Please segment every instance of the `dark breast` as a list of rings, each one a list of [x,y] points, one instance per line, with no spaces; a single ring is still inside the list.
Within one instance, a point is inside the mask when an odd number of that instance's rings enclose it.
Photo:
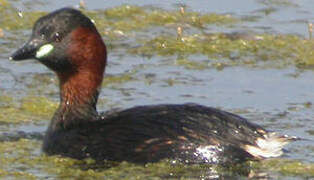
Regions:
[[[248,122],[244,119],[238,116],[216,109],[194,104],[185,104],[183,105],[168,105],[140,106],[117,112],[110,112],[103,114],[98,121],[84,123],[70,129],[54,131],[48,129],[43,148],[44,151],[49,154],[59,154],[78,159],[89,157],[99,160],[129,161],[139,163],[154,162],[166,158],[171,159],[175,159],[186,162],[197,163],[203,162],[210,163],[225,163],[241,161],[252,157],[242,149],[245,144],[254,145],[257,137],[261,137],[266,131],[259,126]],[[210,153],[204,153],[206,150]]]

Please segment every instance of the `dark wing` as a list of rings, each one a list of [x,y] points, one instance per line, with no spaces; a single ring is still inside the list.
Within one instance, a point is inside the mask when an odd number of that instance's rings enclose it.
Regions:
[[[133,152],[134,156],[142,160],[146,158],[150,161],[154,161],[167,157],[178,157],[182,159],[191,159],[191,156],[195,156],[195,152],[198,147],[216,146],[224,150],[219,156],[225,156],[227,153],[233,156],[239,155],[238,159],[242,159],[246,157],[250,156],[244,149],[245,145],[249,145],[256,146],[256,138],[263,138],[264,134],[267,134],[266,130],[257,125],[250,123],[245,119],[233,114],[216,109],[194,104],[185,104],[181,105],[166,105],[138,106],[123,111],[113,112],[107,112],[103,119],[107,128],[106,139],[113,146],[108,149],[126,149]],[[124,156],[122,151],[120,156]],[[126,152],[128,155],[133,153]],[[145,157],[140,157],[146,155]]]

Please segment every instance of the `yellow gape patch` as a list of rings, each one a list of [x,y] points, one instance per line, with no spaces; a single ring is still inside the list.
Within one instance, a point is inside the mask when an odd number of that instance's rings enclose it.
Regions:
[[[37,52],[36,51],[36,56],[34,57],[38,58],[41,58],[48,55],[53,49],[54,48],[53,45],[49,44],[44,44],[46,45],[41,46]]]

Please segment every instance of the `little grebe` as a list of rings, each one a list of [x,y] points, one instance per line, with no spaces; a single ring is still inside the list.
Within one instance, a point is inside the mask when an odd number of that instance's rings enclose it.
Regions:
[[[280,156],[284,145],[293,139],[286,136],[280,136],[273,132],[268,131],[257,125],[249,122],[245,119],[233,114],[213,108],[195,104],[172,105],[168,104],[161,105],[139,106],[121,111],[97,115],[96,105],[106,63],[107,54],[105,45],[95,26],[90,19],[77,10],[69,8],[63,8],[40,18],[34,25],[30,40],[13,54],[9,59],[17,61],[34,58],[56,73],[60,82],[60,104],[54,115],[44,138],[43,151],[50,155],[57,154],[78,159],[90,157],[98,161],[106,160],[127,161],[139,163],[154,162],[164,159],[173,159],[193,163],[222,163],[237,162],[249,159],[260,159]]]

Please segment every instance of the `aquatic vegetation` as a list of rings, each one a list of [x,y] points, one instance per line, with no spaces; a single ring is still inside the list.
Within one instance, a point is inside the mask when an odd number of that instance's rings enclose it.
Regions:
[[[0,145],[0,177],[7,177],[5,178],[11,177],[23,179],[36,179],[36,176],[31,173],[23,171],[29,168],[27,159],[31,163],[31,159],[33,158],[34,148],[39,148],[39,143],[35,141],[25,140],[27,139],[22,139],[16,142],[1,142]],[[34,151],[37,152],[39,151]]]
[[[11,5],[8,1],[4,6],[0,6],[0,17],[1,15],[0,23],[0,27],[1,27],[6,30],[12,30],[29,29],[32,27],[34,22],[40,17],[45,14],[47,13],[43,12],[36,11],[32,12],[19,12],[18,10],[11,6]]]
[[[98,179],[102,178],[117,179],[128,179],[131,177],[135,179],[145,179],[149,178],[158,179],[194,179],[224,176],[230,177],[239,176],[250,176],[253,172],[266,171],[264,170],[280,173],[284,176],[313,177],[314,168],[314,164],[307,164],[297,161],[286,160],[278,159],[268,160],[261,162],[249,162],[226,168],[213,165],[187,165],[166,160],[158,163],[149,163],[144,166],[125,162],[120,163],[114,162],[95,163],[93,159],[78,160],[56,156],[48,156],[41,154],[39,150],[41,145],[39,141],[33,140],[22,139],[12,142],[0,142],[0,177],[11,178],[29,179],[48,178],[46,177],[54,178],[77,179],[75,178],[86,179]]]
[[[266,169],[269,171],[277,172],[283,174],[281,175],[290,176],[296,176],[305,178],[314,177],[314,164],[312,163],[305,163],[295,160],[274,159],[273,159],[268,159],[270,160],[265,160],[262,162],[251,162],[251,167],[254,169]]]
[[[245,34],[229,33],[217,33],[212,30],[206,31],[209,26],[223,26],[229,28],[244,21],[249,22],[258,20],[257,16],[248,16],[244,18],[240,18],[224,14],[204,14],[192,11],[178,10],[171,11],[158,8],[125,5],[103,10],[84,10],[94,21],[98,29],[105,39],[109,48],[120,48],[122,54],[127,56],[131,54],[140,55],[147,57],[156,56],[168,58],[173,56],[173,65],[196,71],[214,68],[219,70],[229,66],[238,66],[261,67],[266,63],[272,68],[285,67],[290,65],[302,68],[312,67],[314,63],[314,41],[299,36],[286,34],[267,34],[249,33]],[[25,179],[43,179],[47,178],[64,179],[128,179],[132,177],[136,179],[197,179],[227,174],[246,174],[248,170],[257,171],[274,172],[284,178],[293,176],[303,178],[309,178],[314,177],[314,163],[307,163],[295,160],[276,159],[259,162],[249,162],[243,165],[232,167],[230,171],[223,168],[207,165],[191,165],[175,164],[165,161],[158,163],[150,163],[143,166],[124,162],[120,163],[112,162],[107,162],[103,165],[95,164],[94,160],[88,159],[80,161],[58,156],[46,156],[40,154],[41,142],[36,140],[22,139],[11,142],[0,142],[0,178]],[[26,124],[35,124],[50,119],[58,104],[46,98],[35,95],[46,93],[50,95],[54,90],[46,86],[56,86],[57,81],[51,81],[50,76],[39,75],[30,81],[22,81],[26,88],[26,95],[20,99],[12,95],[6,95],[0,94],[0,124],[4,127]],[[25,12],[20,12],[11,5],[12,1],[0,0],[0,25],[3,35],[0,31],[0,56],[6,58],[6,53],[11,51],[19,43],[26,38],[26,34],[33,24],[35,20],[47,12],[32,10]],[[107,75],[104,79],[102,86],[106,87],[119,86],[124,83],[135,81],[134,72],[115,75]],[[259,11],[267,15],[277,11],[279,6],[295,6],[284,0],[273,0],[264,3],[269,7]],[[176,79],[168,78],[164,83],[171,86],[181,82]],[[311,102],[307,102],[303,104],[305,108],[312,108]],[[307,135],[314,135],[314,130],[306,130]],[[175,31],[179,26],[183,31],[179,34]],[[106,109],[110,109],[110,103],[105,102]],[[201,59],[194,57],[199,55],[205,58]]]
[[[162,179],[167,177],[171,178],[182,177],[187,180],[190,177],[199,177],[199,174],[206,173],[210,166],[199,166],[194,165],[188,166],[181,164],[173,164],[166,161],[158,163],[151,163],[144,166],[125,162],[120,163],[108,162],[104,162],[104,164],[95,164],[94,160],[90,159],[81,160],[81,161],[68,158],[64,158],[59,156],[50,156],[40,155],[39,148],[40,150],[40,142],[33,140],[21,139],[14,142],[0,142],[0,177],[13,178],[34,179],[47,177],[62,178],[70,178],[91,179],[100,178],[123,179],[128,179],[132,177],[136,179],[143,179],[151,177],[154,177],[158,179]],[[36,173],[40,171],[42,173]]]
[[[113,84],[119,84],[123,83],[128,82],[134,79],[132,76],[132,75],[136,73],[135,72],[131,72],[129,73],[125,73],[117,75],[111,76],[106,75],[103,80],[102,85],[103,87],[107,87]]]
[[[179,11],[169,11],[156,8],[125,5],[105,10],[99,10],[95,11],[89,10],[82,10],[93,19],[97,27],[102,34],[109,36],[108,38],[114,39],[124,35],[130,31],[139,30],[155,26],[167,26],[170,24],[187,24],[193,27],[199,28],[211,24],[222,25],[235,23],[239,21],[238,19],[229,15],[209,14],[202,14],[195,12],[190,12],[188,11],[183,13]],[[17,30],[30,29],[35,20],[36,20],[47,12],[34,11],[20,12],[9,3],[3,0],[0,2],[6,6],[0,6],[0,15],[3,17],[0,21],[0,26],[6,30]]]
[[[9,4],[10,3],[6,0],[0,0],[0,6],[5,7],[7,7]]]
[[[0,27],[0,37],[1,39],[4,35],[4,33],[2,29]]]
[[[277,35],[263,34],[237,36],[237,34],[232,34],[214,33],[212,34],[197,34],[184,36],[179,39],[172,35],[162,35],[140,43],[144,45],[129,50],[130,53],[148,56],[158,55],[163,56],[183,55],[186,57],[190,55],[206,55],[215,62],[222,60],[227,60],[227,65],[239,65],[252,64],[256,65],[260,62],[271,61],[275,61],[279,62],[283,65],[310,65],[314,63],[314,57],[313,53],[314,41],[305,39],[294,35]]]
[[[50,119],[50,118],[57,107],[57,103],[49,100],[43,97],[33,96],[29,96],[23,97],[17,104],[17,100],[12,98],[11,96],[0,96],[0,124],[13,124],[30,123],[34,123],[37,121],[41,121],[45,120]]]
[[[209,63],[208,62],[204,62],[194,61],[184,58],[178,58],[177,60],[176,58],[175,65],[182,66],[188,69],[202,70],[207,68],[209,67]]]
[[[83,10],[92,18],[100,32],[109,40],[108,47],[115,43],[110,41],[125,38],[134,42],[135,46],[124,47],[124,52],[148,56],[158,55],[160,56],[183,55],[185,58],[177,60],[177,65],[182,65],[192,69],[196,67],[202,69],[212,67],[220,66],[247,65],[256,66],[261,62],[269,61],[274,62],[279,62],[280,66],[291,65],[312,65],[314,62],[313,50],[314,44],[313,40],[309,40],[295,35],[280,35],[245,33],[241,34],[237,33],[204,33],[202,30],[210,25],[229,25],[245,21],[229,15],[209,14],[203,14],[191,11],[187,11],[183,9],[172,11],[156,8],[125,5],[103,10]],[[0,16],[6,17],[0,20],[0,27],[7,31],[29,29],[35,20],[47,12],[32,11],[19,13],[8,2],[5,8],[1,6]],[[159,29],[152,38],[133,38],[130,33],[133,31],[145,32],[146,28],[154,28],[169,29],[167,33],[160,33]],[[206,55],[209,59],[208,63],[200,62],[191,60],[190,55]],[[180,33],[174,34],[174,29],[180,29]],[[186,32],[186,30],[193,28],[194,32]]]
[[[282,7],[298,7],[298,4],[293,1],[287,0],[266,0],[268,1],[263,0],[259,0],[258,2],[265,5],[269,6]]]
[[[57,107],[57,103],[51,101],[46,98],[42,97],[30,96],[26,97],[25,97],[22,99],[20,108],[21,110],[31,114],[35,114],[39,116],[43,116],[50,115],[54,112]]]
[[[145,15],[145,9],[137,6],[123,5],[121,6],[120,6],[112,8],[105,10],[104,14],[109,18],[118,19],[118,20],[126,18],[130,18],[130,19],[135,17],[136,16],[140,16]]]
[[[202,14],[195,12],[168,11],[166,10],[149,7],[142,7],[136,6],[125,5],[117,7],[106,10],[102,13],[98,11],[85,11],[96,23],[100,29],[108,27],[118,30],[123,31],[138,30],[149,27],[154,26],[167,26],[173,24],[186,24],[195,27],[202,27],[206,25],[213,24],[219,25],[230,24],[235,23],[239,21],[238,19],[229,15],[209,14]],[[108,24],[101,24],[107,21]]]

